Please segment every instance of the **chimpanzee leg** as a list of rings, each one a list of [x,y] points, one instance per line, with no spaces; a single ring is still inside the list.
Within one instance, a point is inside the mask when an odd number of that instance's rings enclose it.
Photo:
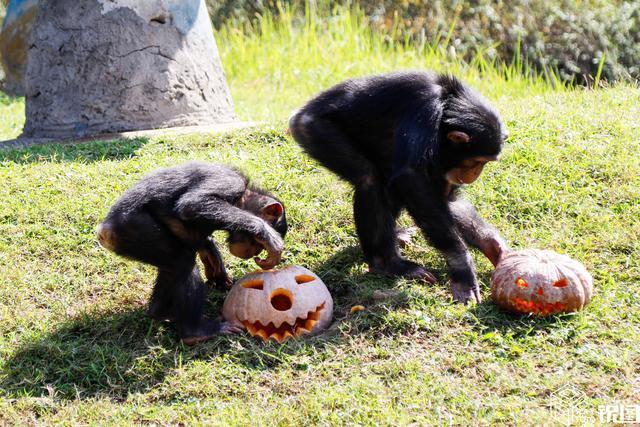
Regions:
[[[383,271],[393,262],[397,261],[400,257],[396,245],[395,220],[387,199],[375,178],[365,176],[361,182],[356,184],[354,196],[354,218],[357,232],[362,248],[365,259],[369,263],[372,270]]]
[[[213,284],[217,289],[226,290],[232,286],[233,282],[227,273],[220,253],[212,238],[208,237],[198,251],[199,256],[205,268],[205,275],[209,284]]]
[[[164,297],[171,302],[171,310],[178,334],[186,345],[192,345],[210,338],[220,332],[221,325],[219,321],[214,321],[204,318],[203,314],[206,290],[196,265],[195,252],[186,252],[176,260],[174,264],[167,267],[159,268],[157,281],[154,290],[154,296],[159,296],[158,300],[161,304]]]
[[[220,326],[202,317],[205,295],[204,285],[195,266],[196,251],[180,241],[163,225],[146,212],[135,212],[124,214],[118,214],[108,217],[98,228],[97,233],[102,245],[116,253],[158,267],[158,273],[147,311],[150,317],[159,320],[171,320],[175,322],[179,334],[184,340],[200,341],[216,333]]]
[[[303,113],[293,118],[290,123],[292,134],[296,140],[312,158],[316,159],[324,166],[355,186],[363,177],[374,176],[375,168],[371,162],[355,149],[354,144],[351,139],[347,136],[330,121],[312,118]]]
[[[173,235],[164,224],[160,223],[153,217],[145,212],[130,212],[132,213],[110,215],[97,227],[97,235],[100,242],[103,246],[119,255],[140,261],[158,267],[162,267],[170,264],[187,249],[186,245]]]
[[[400,257],[397,247],[395,220],[401,208],[391,203],[384,187],[383,181],[379,178],[374,165],[355,148],[354,142],[329,120],[315,119],[303,113],[293,117],[290,122],[291,133],[309,155],[342,178],[351,183],[355,187],[354,202],[354,220],[365,258],[372,272],[436,281],[434,277],[423,268]]]
[[[171,285],[162,273],[164,269],[174,270],[176,262],[188,249],[162,224],[146,212],[130,212],[125,214],[116,214],[108,216],[103,223],[98,226],[97,234],[101,244],[119,255],[134,259],[158,267],[159,271],[149,303],[148,308],[148,315],[157,320],[172,320],[176,317],[172,305]]]
[[[399,248],[404,248],[410,244],[413,236],[418,232],[418,228],[413,226],[407,227],[402,227],[396,224],[395,230],[397,242]],[[402,211],[403,207],[402,202],[393,196],[393,194],[387,191],[390,196],[391,209],[393,217],[396,222]]]
[[[391,204],[381,183],[374,178],[369,177],[356,185],[354,197],[354,217],[358,234],[365,258],[369,264],[370,271],[395,276],[401,276],[435,282],[435,277],[422,267],[415,263],[401,258],[397,246],[395,220],[397,210]]]
[[[453,296],[456,301],[466,303],[471,300],[480,302],[481,298],[473,261],[465,244],[456,227],[454,219],[441,195],[434,192],[430,182],[426,180],[422,172],[410,171],[397,178],[394,182],[392,191],[403,199],[409,213],[433,246],[445,255],[447,261]]]

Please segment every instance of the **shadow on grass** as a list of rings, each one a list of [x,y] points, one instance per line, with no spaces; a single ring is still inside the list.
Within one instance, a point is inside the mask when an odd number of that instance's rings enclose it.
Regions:
[[[50,162],[90,162],[106,160],[118,160],[135,157],[138,150],[150,141],[147,137],[128,138],[118,139],[118,135],[114,134],[112,140],[96,140],[83,142],[65,143],[51,143],[34,145],[26,148],[8,148],[0,150],[0,161],[8,161],[23,164],[36,163],[45,161]]]
[[[335,301],[334,322],[327,332],[319,336],[288,342],[282,345],[271,342],[263,344],[245,334],[234,336],[221,336],[209,342],[190,348],[180,344],[172,326],[150,320],[142,308],[132,308],[112,313],[88,312],[62,324],[51,332],[25,340],[13,354],[3,362],[0,374],[0,394],[13,398],[24,396],[40,397],[53,395],[58,399],[68,400],[106,397],[116,400],[125,400],[131,393],[145,393],[159,385],[176,370],[198,360],[222,363],[219,357],[224,354],[224,361],[251,370],[268,370],[308,363],[309,357],[330,347],[348,344],[352,336],[365,335],[375,340],[376,336],[401,334],[415,322],[411,320],[406,326],[388,318],[388,313],[407,307],[411,298],[404,287],[396,285],[395,279],[364,273],[354,273],[354,267],[363,264],[360,248],[350,247],[336,253],[312,268],[319,274],[331,289]],[[555,319],[518,319],[502,313],[488,301],[478,306],[469,308],[471,327],[486,331],[496,329],[526,334],[554,323]],[[210,294],[208,315],[213,317],[220,311],[224,294],[216,291]],[[381,301],[374,297],[377,290],[390,292],[391,296]],[[364,304],[368,310],[351,315],[350,307]]]
[[[284,364],[299,363],[295,355],[312,353],[340,340],[340,320],[336,321],[330,330],[320,336],[297,341],[290,341],[283,345],[272,343],[263,344],[245,334],[230,337],[222,336],[203,344],[191,348],[181,345],[171,324],[152,321],[141,307],[111,313],[90,311],[59,325],[55,330],[26,340],[20,344],[16,352],[4,361],[0,373],[0,393],[10,397],[30,396],[35,397],[50,396],[55,390],[55,397],[62,399],[85,399],[104,396],[114,399],[124,399],[132,393],[145,392],[162,383],[171,372],[196,360],[212,360],[223,354],[235,363],[252,370],[272,369]],[[352,248],[337,254],[317,270],[333,285],[334,297],[339,301],[350,294],[350,288],[342,285],[353,263],[358,261],[358,249]],[[224,294],[217,291],[210,293],[208,314],[211,318],[220,312]]]
[[[541,317],[530,315],[518,315],[505,312],[500,309],[488,299],[481,304],[468,308],[471,319],[472,327],[482,333],[496,331],[502,334],[508,334],[515,338],[535,335],[540,332],[545,333],[563,323],[571,320],[574,314],[561,314],[545,317]]]
[[[370,335],[385,334],[385,335],[402,333],[403,327],[385,317],[386,311],[408,308],[412,297],[405,288],[397,286],[397,279],[371,274],[351,274],[352,266],[364,262],[359,247],[349,247],[337,253],[314,268],[327,284],[330,289],[336,303],[334,316],[339,322],[341,315],[343,320],[347,317],[352,306],[361,304],[371,308],[361,318],[359,322],[352,324],[349,333],[357,333]],[[495,331],[515,337],[529,336],[547,332],[566,321],[570,321],[574,314],[563,314],[544,318],[535,316],[518,316],[500,310],[488,296],[481,304],[469,306],[465,317],[473,328],[483,333],[491,331]],[[436,285],[423,284],[427,287],[445,286],[448,281],[446,268],[443,263],[440,268],[426,267],[439,279]],[[490,283],[492,271],[486,271],[478,274],[482,283]],[[390,296],[380,301],[376,296],[376,290]],[[448,288],[445,295],[450,296]],[[384,305],[383,309],[376,305]]]
[[[224,336],[191,348],[181,345],[171,324],[151,321],[142,308],[126,309],[115,313],[87,312],[58,326],[54,331],[32,338],[21,344],[16,352],[3,362],[0,377],[0,390],[9,397],[30,396],[49,396],[55,389],[55,397],[63,399],[90,398],[104,396],[114,399],[124,399],[132,393],[145,392],[160,384],[175,370],[196,360],[213,360],[222,355],[249,370],[274,369],[281,365],[301,363],[300,353],[308,355],[345,341],[345,333],[352,336],[360,333],[377,334],[386,322],[377,310],[370,310],[346,320],[351,306],[357,304],[369,305],[373,290],[393,287],[395,280],[371,274],[352,274],[354,265],[363,263],[360,248],[352,247],[340,251],[313,268],[326,282],[332,292],[335,304],[334,321],[330,329],[320,336],[294,341],[281,345],[271,342],[264,344],[244,334],[230,337]],[[219,314],[225,293],[215,291],[210,294],[208,316]],[[398,295],[386,303],[388,307],[406,304],[406,298]]]
[[[395,287],[399,279],[378,274],[364,273],[352,273],[353,267],[364,262],[361,250],[357,245],[343,249],[321,263],[313,267],[313,270],[326,282],[334,296],[343,297],[353,294],[354,288],[362,288],[363,290],[388,289]],[[446,271],[439,268],[433,268],[429,266],[424,266],[438,278],[440,282],[446,279]],[[425,283],[424,286],[433,286]]]
[[[338,300],[338,306],[351,304],[362,304],[363,299],[366,300],[375,289],[388,289],[394,287],[399,279],[376,274],[353,272],[355,266],[363,264],[364,261],[361,250],[358,246],[353,246],[341,250],[319,264],[311,267],[323,280],[327,285],[330,290],[333,297]]]
[[[411,319],[407,316],[394,316],[393,313],[398,310],[403,311],[411,305],[412,298],[410,286],[398,285],[400,279],[361,271],[354,273],[354,266],[362,265],[364,261],[360,247],[354,246],[342,250],[312,268],[325,282],[329,288],[334,298],[334,325],[342,328],[343,332],[351,336],[358,335],[364,335],[374,340],[384,336],[391,336],[403,334],[414,330],[416,326],[415,319]],[[446,272],[440,268],[432,268],[427,268],[442,282],[446,276]],[[354,315],[351,311],[351,307],[363,305],[367,310],[359,311]],[[424,282],[417,285],[427,288],[438,286]]]
[[[100,394],[125,397],[128,392],[134,392],[162,380],[169,365],[173,363],[170,355],[157,350],[161,343],[152,333],[152,324],[143,311],[140,309],[115,313],[86,314],[62,324],[54,331],[23,344],[19,350],[3,364],[3,376],[0,386],[5,394],[15,397],[26,395],[39,397],[50,395],[50,390],[54,389],[57,397],[68,399],[93,396]],[[148,365],[142,375],[136,370],[137,366]],[[169,341],[169,337],[160,339]]]
[[[86,313],[77,318],[62,324],[54,331],[27,341],[10,357],[3,362],[0,374],[0,394],[13,398],[26,396],[37,397],[50,396],[65,400],[105,397],[116,400],[125,400],[129,394],[146,392],[163,382],[166,376],[196,360],[212,361],[222,354],[234,363],[251,370],[273,369],[283,364],[295,364],[299,358],[290,357],[320,350],[336,339],[336,334],[289,342],[283,345],[270,342],[263,344],[245,334],[234,336],[220,336],[208,342],[192,347],[183,346],[179,341],[171,325],[152,321],[141,308],[115,313]]]

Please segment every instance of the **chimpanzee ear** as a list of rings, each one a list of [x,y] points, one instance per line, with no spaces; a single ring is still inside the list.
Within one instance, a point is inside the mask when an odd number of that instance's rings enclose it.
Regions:
[[[282,204],[278,202],[271,202],[263,207],[261,211],[264,217],[271,219],[276,219],[280,217],[283,213],[284,208]]]
[[[471,138],[468,134],[462,131],[451,131],[447,133],[447,139],[448,139],[452,142],[458,144],[465,144],[469,142]]]

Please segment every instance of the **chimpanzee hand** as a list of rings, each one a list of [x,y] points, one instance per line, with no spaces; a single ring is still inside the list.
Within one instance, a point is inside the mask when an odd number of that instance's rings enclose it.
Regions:
[[[263,238],[256,238],[256,241],[267,251],[267,256],[265,259],[261,259],[255,256],[254,260],[259,267],[265,270],[272,269],[281,262],[281,255],[284,244],[283,240],[279,233],[265,223],[265,230]]]
[[[478,246],[482,253],[487,257],[494,267],[499,263],[503,255],[504,255],[511,250],[505,240],[496,233],[493,235],[478,242]]]
[[[478,283],[474,280],[471,284],[464,283],[451,281],[451,288],[453,296],[455,302],[465,304],[472,302],[481,303],[481,298],[480,291]]]

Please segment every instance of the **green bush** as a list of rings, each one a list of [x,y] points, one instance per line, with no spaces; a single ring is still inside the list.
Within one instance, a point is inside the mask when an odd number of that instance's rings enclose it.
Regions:
[[[552,70],[563,79],[589,85],[598,76],[607,81],[640,78],[640,0],[562,0],[555,2],[536,0],[497,1],[485,0],[424,1],[420,0],[364,0],[360,2],[330,1],[306,1],[325,11],[338,5],[352,4],[365,10],[372,26],[398,40],[421,44],[429,44],[469,62],[479,53],[491,60],[508,64],[515,59],[528,62],[537,70],[543,72]],[[231,19],[235,25],[253,21],[267,11],[277,14],[280,8],[291,5],[298,0],[267,1],[261,0],[208,0],[214,24],[218,28]],[[305,8],[299,7],[301,15]]]

